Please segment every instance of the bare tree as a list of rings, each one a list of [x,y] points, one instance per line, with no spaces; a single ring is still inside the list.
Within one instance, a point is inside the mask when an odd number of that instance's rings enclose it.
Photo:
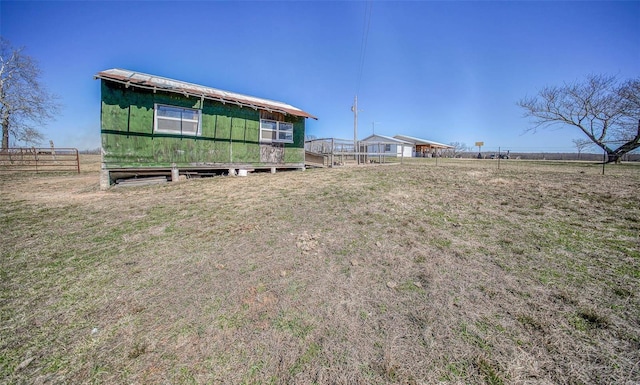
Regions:
[[[468,151],[469,147],[464,143],[458,142],[452,142],[448,144],[453,147],[446,150],[446,154],[451,157],[454,158],[464,152]]]
[[[580,159],[581,155],[582,152],[586,149],[593,145],[592,141],[588,139],[578,138],[580,139],[573,139],[572,141],[577,150],[578,155],[578,159]]]
[[[629,80],[620,84],[615,76],[597,75],[589,75],[585,81],[561,86],[549,86],[544,88],[535,96],[522,99],[517,104],[525,110],[524,116],[534,118],[532,127],[526,130],[535,132],[538,128],[547,127],[555,125],[576,127],[584,133],[588,139],[607,153],[609,162],[619,162],[623,155],[640,147],[640,78]]]
[[[9,148],[9,138],[28,144],[38,144],[43,138],[39,128],[51,120],[58,110],[57,96],[49,93],[40,81],[41,72],[38,65],[31,57],[24,54],[22,48],[14,49],[9,41],[0,36],[0,123],[2,127],[2,140],[1,149]]]

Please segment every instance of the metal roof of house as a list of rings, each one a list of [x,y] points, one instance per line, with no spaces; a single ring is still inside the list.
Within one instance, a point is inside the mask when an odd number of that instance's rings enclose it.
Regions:
[[[453,148],[452,146],[436,142],[414,137],[403,135],[395,135],[394,138],[402,140],[413,143],[413,144],[422,145],[430,145],[435,147],[448,148]]]
[[[143,73],[122,69],[110,69],[96,73],[95,78],[98,78],[123,84],[128,87],[133,86],[155,91],[157,90],[177,93],[182,94],[188,97],[192,96],[202,98],[218,101],[224,104],[229,103],[245,107],[283,113],[301,117],[317,119],[317,117],[290,105],[276,101],[254,97],[204,86]]]
[[[383,140],[382,141],[397,143],[409,144],[413,144],[411,142],[404,140],[396,138],[383,135],[375,134],[373,134],[361,140],[362,141],[364,141],[371,142],[378,139],[378,138]]]

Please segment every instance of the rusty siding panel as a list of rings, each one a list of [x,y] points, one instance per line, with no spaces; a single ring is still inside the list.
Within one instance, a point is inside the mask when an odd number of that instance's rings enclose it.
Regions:
[[[224,103],[232,103],[242,106],[250,107],[255,109],[260,108],[271,111],[278,111],[287,114],[309,118],[317,119],[316,117],[306,112],[285,103],[236,93],[190,83],[123,69],[112,69],[103,71],[95,75],[95,78],[106,79],[123,84],[127,86],[135,86],[155,91],[160,90],[185,95],[199,96]]]

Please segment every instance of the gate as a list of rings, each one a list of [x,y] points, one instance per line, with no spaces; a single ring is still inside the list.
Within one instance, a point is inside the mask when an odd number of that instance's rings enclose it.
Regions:
[[[0,172],[75,172],[80,173],[80,164],[78,150],[74,148],[14,148],[0,149]]]

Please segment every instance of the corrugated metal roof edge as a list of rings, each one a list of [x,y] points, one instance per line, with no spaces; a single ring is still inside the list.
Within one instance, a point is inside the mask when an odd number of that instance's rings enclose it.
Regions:
[[[453,148],[453,146],[433,141],[423,139],[415,137],[404,135],[395,135],[395,137],[405,138],[411,140],[424,143],[427,144],[440,146],[444,148]]]
[[[373,134],[360,140],[361,141],[365,141],[369,142],[373,141],[371,139],[376,137],[385,139],[391,142],[403,143],[408,144],[412,144],[411,142],[392,137],[378,134]]]
[[[195,92],[191,89],[187,87],[177,88],[172,88],[164,87],[159,84],[150,83],[146,81],[138,82],[132,80],[131,77],[136,74],[162,79],[190,86],[200,87],[217,91],[223,93],[232,93],[226,91],[215,89],[211,87],[203,86],[181,81],[128,70],[116,69],[112,69],[114,70],[131,72],[133,74],[129,77],[114,74],[107,72],[112,70],[108,70],[102,71],[93,76],[96,79],[101,79],[150,90],[160,90],[182,94],[186,96],[191,96],[213,100],[220,102],[224,104],[228,102],[243,107],[249,107],[255,109],[260,109],[309,118],[318,119],[318,118],[304,111],[288,105],[284,106],[278,106],[270,104],[268,100],[235,93],[232,94],[246,97],[252,99],[252,101],[245,100],[228,96],[223,97],[202,92]],[[280,102],[272,101],[273,103],[284,104]]]

